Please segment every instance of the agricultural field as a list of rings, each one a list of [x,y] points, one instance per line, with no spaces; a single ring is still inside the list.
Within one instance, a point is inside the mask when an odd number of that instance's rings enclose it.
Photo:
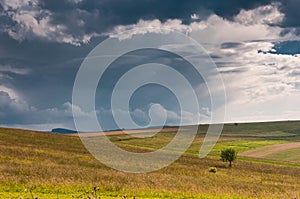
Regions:
[[[206,132],[207,126],[201,124],[197,136],[192,145],[181,158],[169,166],[158,171],[144,174],[129,174],[111,169],[97,161],[85,148],[78,137],[74,136],[14,129],[0,128],[0,198],[43,198],[47,199],[87,198],[198,198],[300,198],[300,122],[280,122],[241,124],[226,124],[221,137],[215,147],[207,157],[202,159],[198,158],[198,152]],[[174,131],[165,130],[152,137],[143,139],[121,134],[110,135],[110,139],[120,147],[129,151],[147,152],[155,150],[167,144],[175,135]],[[226,148],[234,148],[238,153],[238,159],[233,163],[233,167],[229,168],[228,163],[220,161],[220,151]],[[217,173],[209,172],[210,167],[217,167]]]

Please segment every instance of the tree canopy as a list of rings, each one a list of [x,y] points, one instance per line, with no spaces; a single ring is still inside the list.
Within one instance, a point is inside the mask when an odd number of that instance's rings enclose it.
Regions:
[[[232,167],[232,162],[236,160],[237,154],[236,150],[229,148],[227,149],[225,149],[221,151],[221,157],[222,161],[229,162],[229,166]]]

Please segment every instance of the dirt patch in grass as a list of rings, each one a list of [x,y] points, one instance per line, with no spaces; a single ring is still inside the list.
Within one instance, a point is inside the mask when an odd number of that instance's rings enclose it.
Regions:
[[[279,144],[274,145],[270,146],[267,146],[257,149],[244,152],[239,154],[239,156],[244,157],[262,158],[273,154],[276,153],[292,149],[300,148],[300,142],[293,142],[295,143]]]

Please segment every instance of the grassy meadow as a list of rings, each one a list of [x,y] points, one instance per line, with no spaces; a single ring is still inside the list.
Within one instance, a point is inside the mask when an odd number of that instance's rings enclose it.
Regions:
[[[229,124],[225,125],[221,138],[207,158],[198,159],[198,152],[206,132],[207,126],[200,126],[198,134],[192,145],[181,158],[169,166],[158,171],[144,174],[129,174],[111,169],[100,163],[86,150],[78,137],[55,134],[4,128],[0,128],[0,198],[43,198],[47,199],[82,198],[196,198],[300,198],[300,149],[296,148],[278,151],[260,158],[239,156],[237,161],[233,162],[233,167],[229,168],[227,163],[220,161],[219,152],[225,148],[234,148],[240,153],[265,147],[291,143],[300,142],[300,122],[281,122],[242,124]],[[170,141],[174,136],[175,132],[163,132],[149,138],[142,139],[123,135],[110,136],[110,139],[122,148],[131,151],[146,152],[158,149]],[[209,173],[209,167],[217,167],[217,173]]]

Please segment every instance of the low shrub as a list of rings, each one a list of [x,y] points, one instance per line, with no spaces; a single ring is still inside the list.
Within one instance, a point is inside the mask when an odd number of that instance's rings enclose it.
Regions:
[[[214,173],[216,173],[217,172],[217,168],[215,167],[210,167],[209,170],[209,172]]]

